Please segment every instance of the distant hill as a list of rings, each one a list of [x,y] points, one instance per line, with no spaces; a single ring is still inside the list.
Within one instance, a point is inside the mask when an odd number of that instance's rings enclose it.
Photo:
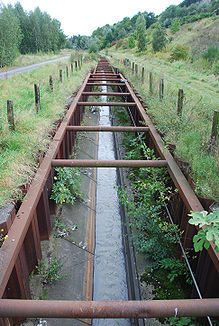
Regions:
[[[188,27],[182,27],[183,25],[193,23],[202,19],[219,15],[219,0],[184,0],[178,5],[171,5],[157,17],[153,12],[139,12],[131,18],[126,17],[121,21],[112,25],[107,24],[94,30],[91,37],[78,35],[71,36],[68,41],[68,45],[70,48],[85,49],[90,49],[92,53],[110,46],[114,43],[131,35],[135,38],[136,28],[136,22],[139,16],[143,16],[145,20],[145,24],[147,30],[157,22],[159,22],[163,27],[168,28],[174,19],[178,19],[182,30],[186,31]],[[201,28],[203,33],[210,31],[212,33],[215,27],[205,27],[201,26],[196,28]],[[203,35],[202,40],[208,47],[207,37]],[[217,43],[216,39],[211,42]],[[192,41],[193,46],[196,43]]]

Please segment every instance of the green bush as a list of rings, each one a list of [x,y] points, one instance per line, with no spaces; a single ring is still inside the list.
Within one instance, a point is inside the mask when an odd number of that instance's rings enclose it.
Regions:
[[[215,46],[209,46],[207,50],[203,55],[204,58],[211,62],[213,62],[217,60],[219,60],[219,48]]]
[[[176,46],[172,51],[170,57],[170,61],[185,60],[188,58],[189,52],[187,47],[179,44],[179,45]]]

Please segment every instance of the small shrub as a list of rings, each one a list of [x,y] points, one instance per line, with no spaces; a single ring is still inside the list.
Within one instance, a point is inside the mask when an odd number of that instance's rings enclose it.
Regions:
[[[182,45],[177,45],[172,51],[171,55],[170,56],[170,61],[185,60],[188,58],[189,53],[188,48]]]
[[[54,199],[56,203],[62,204],[63,202],[74,204],[75,200],[80,197],[81,197],[82,193],[80,192],[79,187],[81,183],[80,170],[79,168],[60,167],[55,169],[56,173],[57,173],[55,177],[54,178],[55,182],[53,185],[51,199]]]
[[[214,62],[216,63],[213,63],[212,67],[212,71],[214,75],[218,76],[219,74],[219,62]]]
[[[37,272],[38,275],[41,276],[41,283],[46,284],[50,284],[60,280],[64,278],[63,274],[62,276],[61,274],[61,270],[63,265],[60,259],[59,260],[56,256],[53,258],[48,262],[45,261],[47,260],[43,260],[38,262],[38,266],[36,266]]]
[[[208,61],[213,62],[217,60],[219,60],[219,48],[215,46],[210,46],[212,47],[208,47],[207,51],[203,54],[203,57],[208,60]]]

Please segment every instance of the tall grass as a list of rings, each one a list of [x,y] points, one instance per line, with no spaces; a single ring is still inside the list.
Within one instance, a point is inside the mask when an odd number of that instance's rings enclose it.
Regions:
[[[152,119],[157,128],[168,143],[176,145],[176,155],[181,159],[190,163],[191,167],[191,174],[194,180],[196,187],[196,191],[199,195],[217,200],[219,199],[218,185],[219,181],[217,161],[218,163],[219,154],[217,149],[213,152],[208,152],[208,144],[210,137],[212,125],[213,113],[217,108],[218,102],[218,97],[214,83],[218,85],[218,81],[215,78],[213,83],[210,77],[199,74],[186,67],[184,63],[178,62],[173,64],[154,59],[136,56],[112,51],[110,54],[114,58],[109,58],[114,65],[120,68],[135,86],[143,97],[148,107],[147,112]],[[145,77],[144,82],[141,81],[140,74],[137,76],[131,72],[131,68],[118,63],[118,58],[127,57],[133,62],[139,64],[140,69],[143,65],[145,69]],[[178,88],[183,88],[185,95],[182,116],[177,116],[177,98]],[[161,78],[164,78],[164,97],[162,101],[159,98],[159,83]],[[153,71],[153,93],[151,94],[149,87],[149,72]],[[201,80],[206,81],[201,84]]]
[[[47,150],[50,139],[49,135],[56,121],[63,117],[66,101],[79,86],[87,73],[95,63],[94,61],[87,61],[82,65],[82,69],[72,74],[69,66],[69,78],[66,77],[66,66],[70,63],[66,60],[61,62],[49,64],[26,73],[19,74],[10,79],[0,81],[0,180],[0,207],[11,201],[16,201],[21,195],[21,185],[25,184],[30,181],[37,167],[36,164],[39,152]],[[15,132],[10,131],[7,120],[6,109],[6,104],[8,99],[12,99],[14,103],[15,125]],[[41,101],[41,108],[38,114],[36,114],[33,87],[34,83],[39,83],[40,87]],[[54,91],[52,92],[49,87],[49,75],[52,75],[54,80]],[[59,70],[63,68],[63,83],[59,82]]]

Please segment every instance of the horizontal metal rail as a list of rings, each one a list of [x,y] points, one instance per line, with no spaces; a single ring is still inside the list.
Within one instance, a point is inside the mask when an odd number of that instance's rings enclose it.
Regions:
[[[146,127],[140,127],[122,126],[68,126],[67,128],[66,126],[66,131],[82,131],[91,132],[95,131],[104,132],[148,132],[150,128]]]
[[[83,95],[94,96],[94,95],[97,96],[127,96],[131,94],[127,92],[126,93],[124,92],[125,93],[119,92],[83,92]]]
[[[51,163],[53,167],[109,167],[107,168],[116,167],[131,167],[133,168],[154,167],[158,168],[167,166],[167,162],[164,160],[81,160],[61,159],[52,159]]]
[[[0,299],[0,317],[22,317],[35,318],[39,317],[46,318],[152,318],[193,316],[202,317],[207,315],[216,317],[219,316],[219,299],[212,299],[162,300],[132,301],[64,301],[42,300],[30,300]]]
[[[107,83],[103,82],[103,83],[94,82],[92,83],[87,83],[87,86],[101,86],[99,87],[106,86],[125,86],[124,82],[117,83],[113,83],[109,82],[110,83],[105,82]]]
[[[122,107],[126,106],[130,107],[132,106],[136,106],[136,103],[134,102],[78,102],[78,105],[81,106],[118,106]]]

